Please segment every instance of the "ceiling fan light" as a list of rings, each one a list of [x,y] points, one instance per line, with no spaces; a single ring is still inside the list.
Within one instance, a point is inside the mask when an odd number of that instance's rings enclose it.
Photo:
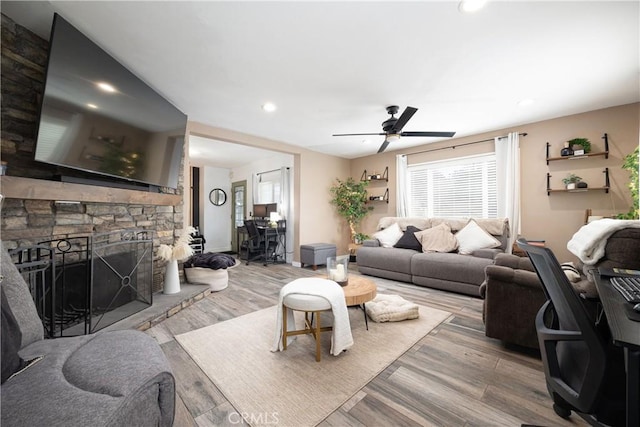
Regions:
[[[394,142],[399,140],[400,139],[400,135],[398,134],[389,134],[388,136],[387,134],[386,140],[390,142]]]

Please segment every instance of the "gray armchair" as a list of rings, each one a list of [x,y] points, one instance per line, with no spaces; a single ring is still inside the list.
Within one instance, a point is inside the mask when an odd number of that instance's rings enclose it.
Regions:
[[[43,327],[25,281],[13,263],[7,251],[1,247],[2,330],[2,360],[3,382],[0,388],[2,413],[0,425],[4,426],[172,426],[175,409],[175,381],[167,360],[156,341],[144,333],[133,330],[106,332],[67,338],[43,339]],[[37,360],[6,380],[5,370],[14,370],[24,365],[18,356],[25,361]],[[4,366],[10,361],[17,362],[11,366]]]

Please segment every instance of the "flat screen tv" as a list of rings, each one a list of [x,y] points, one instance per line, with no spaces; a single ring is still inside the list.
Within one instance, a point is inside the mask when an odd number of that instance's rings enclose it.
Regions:
[[[41,106],[34,160],[138,183],[150,184],[156,186],[176,188],[182,159],[187,120],[187,116],[56,13],[53,21],[44,93]]]

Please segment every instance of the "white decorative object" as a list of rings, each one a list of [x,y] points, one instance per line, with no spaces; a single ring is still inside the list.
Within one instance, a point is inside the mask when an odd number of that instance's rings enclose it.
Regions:
[[[180,283],[178,267],[178,263],[177,258],[168,262],[166,266],[165,277],[163,289],[163,294],[174,294],[180,292]]]
[[[375,233],[372,237],[379,241],[382,247],[393,247],[404,234],[397,222],[382,230]]]
[[[342,286],[346,286],[348,283],[348,266],[349,258],[348,254],[343,256],[333,257],[327,257],[327,273],[328,279],[336,282]]]
[[[455,235],[456,239],[458,242],[458,252],[461,254],[472,254],[475,250],[500,247],[501,242],[481,228],[474,220],[470,220],[466,226]]]
[[[165,278],[163,289],[163,294],[173,294],[180,291],[180,284],[177,261],[185,259],[193,255],[193,250],[189,244],[193,239],[191,235],[197,231],[194,227],[188,226],[184,230],[174,245],[161,244],[158,248],[157,254],[159,258],[168,262],[166,267]]]

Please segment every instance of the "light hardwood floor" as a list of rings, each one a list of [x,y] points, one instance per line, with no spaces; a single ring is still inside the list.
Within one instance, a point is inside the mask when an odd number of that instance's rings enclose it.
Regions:
[[[499,341],[485,337],[482,319],[482,299],[371,277],[377,284],[379,293],[396,294],[422,305],[430,306],[452,312],[452,316],[426,336],[320,424],[321,427],[370,426],[516,426],[527,424],[542,426],[587,426],[576,414],[568,422],[555,415],[545,385],[541,362],[538,355],[505,346]],[[177,335],[277,304],[279,288],[295,278],[313,276],[319,272],[283,265],[242,265],[230,271],[229,288],[210,295],[146,331],[156,338],[171,363],[177,383],[176,426],[238,426],[235,410],[222,394],[173,338]]]

